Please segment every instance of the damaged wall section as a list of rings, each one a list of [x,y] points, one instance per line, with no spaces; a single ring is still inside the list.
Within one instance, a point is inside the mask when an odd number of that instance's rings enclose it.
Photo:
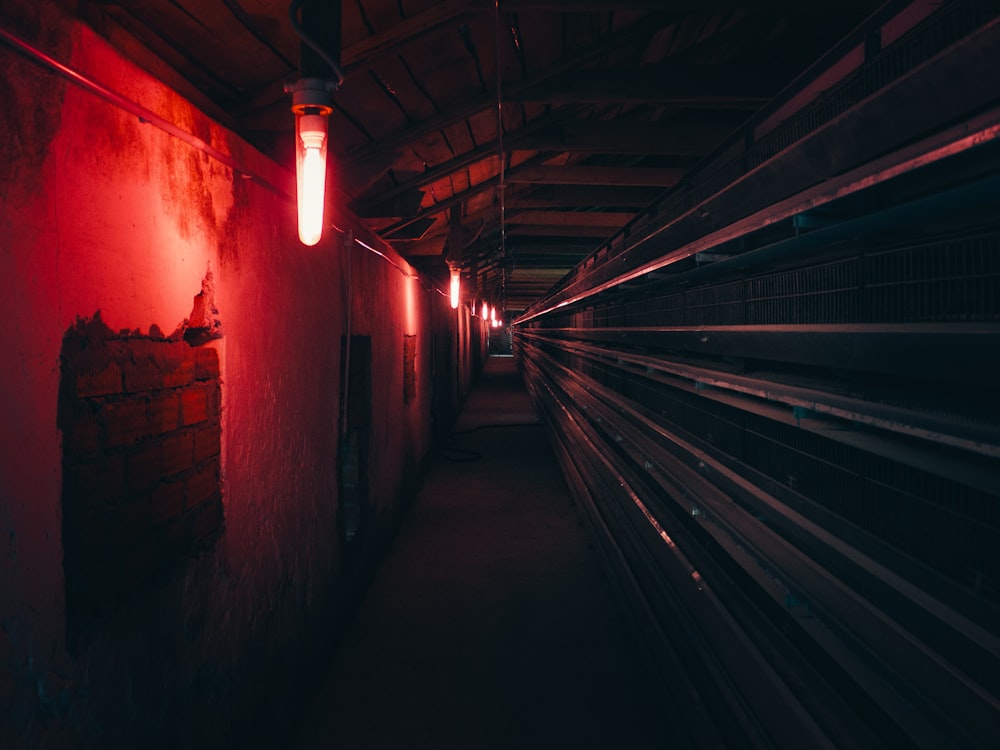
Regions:
[[[59,421],[63,434],[63,535],[69,644],[73,644],[95,617],[114,608],[122,600],[141,593],[157,574],[184,558],[196,545],[220,529],[223,519],[221,487],[221,395],[218,353],[212,348],[192,348],[183,342],[115,334],[102,323],[98,314],[91,321],[81,320],[66,333],[62,353],[62,379]]]

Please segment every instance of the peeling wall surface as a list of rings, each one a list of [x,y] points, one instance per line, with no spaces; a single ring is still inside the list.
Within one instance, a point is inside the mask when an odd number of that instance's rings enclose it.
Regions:
[[[399,258],[398,268],[329,230],[317,247],[303,248],[296,240],[292,173],[274,164],[119,55],[91,32],[49,3],[5,3],[4,26],[32,44],[207,142],[277,189],[245,177],[193,147],[71,83],[0,44],[1,165],[7,178],[0,183],[0,346],[6,362],[0,373],[4,418],[0,423],[0,747],[214,747],[268,736],[267,720],[293,716],[295,701],[335,642],[335,634],[401,516],[437,429],[447,427],[472,379],[478,319],[456,314]],[[74,644],[68,644],[63,538],[63,436],[57,422],[61,351],[67,331],[98,316],[111,331],[176,342],[197,307],[208,272],[221,329],[201,345],[217,350],[221,379],[221,476],[225,526],[205,546],[161,572],[153,582],[115,604]],[[341,345],[351,304],[350,334],[371,337],[371,418],[366,519],[347,550],[338,527]],[[415,336],[415,392],[404,404],[404,336]],[[350,216],[338,215],[337,224],[351,226]]]

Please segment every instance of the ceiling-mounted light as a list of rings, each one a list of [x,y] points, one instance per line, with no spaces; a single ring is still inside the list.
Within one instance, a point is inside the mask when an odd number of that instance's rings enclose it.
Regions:
[[[450,304],[452,309],[457,309],[460,301],[460,279],[461,271],[459,267],[450,266]]]
[[[316,78],[304,78],[284,87],[293,97],[292,110],[296,117],[296,157],[298,228],[299,239],[304,245],[311,246],[318,243],[322,235],[324,223],[327,145],[328,141],[328,118],[332,111],[331,91],[336,87],[336,83]]]

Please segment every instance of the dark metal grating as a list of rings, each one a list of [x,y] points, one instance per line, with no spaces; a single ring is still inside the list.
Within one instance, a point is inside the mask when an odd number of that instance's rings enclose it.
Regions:
[[[1000,233],[856,253],[852,257],[788,271],[756,275],[743,280],[660,294],[649,293],[648,298],[603,305],[592,314],[603,325],[658,325],[665,326],[900,323],[933,322],[987,322],[1000,320]]]

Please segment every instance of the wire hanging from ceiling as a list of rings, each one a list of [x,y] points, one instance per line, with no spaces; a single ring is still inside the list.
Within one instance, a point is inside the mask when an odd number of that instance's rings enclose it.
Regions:
[[[505,158],[503,140],[502,76],[501,59],[501,45],[500,0],[495,0],[495,40],[497,137],[499,168],[498,198],[499,208],[500,238],[501,280],[501,294],[505,293],[503,279],[506,260],[505,193],[506,189],[505,176]]]

